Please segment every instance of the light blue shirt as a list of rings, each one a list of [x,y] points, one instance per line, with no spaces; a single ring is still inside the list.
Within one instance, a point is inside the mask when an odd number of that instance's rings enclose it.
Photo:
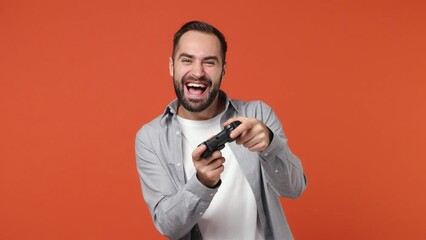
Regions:
[[[178,105],[177,99],[170,103],[163,114],[145,125],[139,130],[136,136],[136,161],[142,187],[143,196],[147,204],[156,227],[161,233],[171,239],[203,239],[196,224],[208,207],[220,187],[214,189],[205,187],[195,176],[186,180],[183,163],[182,136],[176,113]],[[239,100],[230,100],[223,91],[219,96],[227,99],[227,106],[221,121],[222,125],[229,118],[240,116],[259,119],[273,132],[273,137],[269,146],[262,153],[251,152],[242,145],[238,145],[234,142],[228,143],[235,155],[243,172],[247,179],[256,199],[258,216],[265,239],[287,240],[293,238],[279,199],[280,196],[292,198],[298,198],[306,188],[306,183],[301,162],[290,150],[280,122],[270,107],[261,101],[244,102]]]

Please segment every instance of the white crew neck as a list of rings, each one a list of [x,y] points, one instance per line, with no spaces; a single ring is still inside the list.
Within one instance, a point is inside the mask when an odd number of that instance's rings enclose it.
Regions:
[[[206,120],[194,120],[186,119],[178,115],[177,116],[177,120],[182,124],[193,127],[208,127],[215,124],[220,123],[220,121],[225,112],[224,110],[223,112],[222,112],[214,117]]]

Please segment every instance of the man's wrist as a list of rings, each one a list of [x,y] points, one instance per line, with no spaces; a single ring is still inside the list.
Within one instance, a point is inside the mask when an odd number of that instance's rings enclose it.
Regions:
[[[220,178],[219,181],[215,183],[211,184],[206,183],[201,179],[200,178],[198,175],[198,174],[197,172],[196,177],[200,183],[206,187],[211,189],[215,189],[219,187],[220,186],[222,181],[221,180]]]

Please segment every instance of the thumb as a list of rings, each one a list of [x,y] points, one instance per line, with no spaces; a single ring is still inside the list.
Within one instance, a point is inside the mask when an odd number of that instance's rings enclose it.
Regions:
[[[192,152],[192,156],[193,160],[198,160],[200,159],[202,154],[207,148],[205,144],[201,144]]]

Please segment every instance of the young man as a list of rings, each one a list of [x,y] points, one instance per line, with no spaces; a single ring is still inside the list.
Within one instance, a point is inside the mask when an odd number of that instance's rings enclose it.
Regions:
[[[306,187],[305,179],[301,162],[290,150],[280,122],[270,107],[261,101],[247,102],[229,99],[219,88],[226,71],[226,58],[227,44],[222,33],[212,26],[203,22],[192,21],[185,24],[174,36],[173,54],[169,64],[170,74],[173,78],[177,99],[168,105],[163,114],[141,128],[136,137],[136,149],[137,167],[140,177],[144,198],[152,215],[155,226],[163,234],[172,239],[280,239],[293,239],[292,235],[279,200],[279,196],[298,198]],[[203,158],[202,154],[206,149],[206,145],[201,143],[221,131],[222,127],[239,120],[240,125],[231,132],[230,137],[236,141],[227,143],[224,149],[213,152],[210,156]]]

